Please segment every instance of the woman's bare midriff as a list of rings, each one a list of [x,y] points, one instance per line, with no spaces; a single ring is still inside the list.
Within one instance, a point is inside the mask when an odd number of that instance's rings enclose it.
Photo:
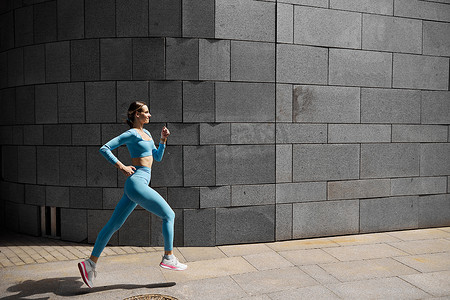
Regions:
[[[152,167],[153,160],[153,156],[145,156],[147,157],[142,157],[132,158],[132,165],[135,166],[142,166],[150,168]]]

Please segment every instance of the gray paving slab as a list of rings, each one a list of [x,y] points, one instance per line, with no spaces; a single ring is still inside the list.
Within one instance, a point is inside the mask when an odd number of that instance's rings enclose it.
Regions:
[[[450,295],[450,271],[441,271],[443,272],[426,273],[400,276],[400,278],[417,287],[430,294],[434,296],[440,296],[442,297]]]

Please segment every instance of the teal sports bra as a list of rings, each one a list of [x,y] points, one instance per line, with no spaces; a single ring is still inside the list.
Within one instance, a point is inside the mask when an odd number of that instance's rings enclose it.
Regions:
[[[112,139],[100,148],[100,153],[112,164],[116,164],[118,160],[116,156],[111,151],[115,149],[122,145],[126,145],[132,158],[140,157],[153,156],[156,161],[161,161],[164,153],[165,148],[165,144],[160,143],[157,149],[155,145],[151,135],[146,129],[143,129],[146,134],[150,137],[149,141],[143,139],[136,129],[132,128],[118,136]]]

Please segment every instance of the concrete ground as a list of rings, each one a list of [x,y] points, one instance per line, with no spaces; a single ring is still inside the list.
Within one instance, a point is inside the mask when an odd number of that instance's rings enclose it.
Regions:
[[[183,299],[405,299],[450,299],[450,227],[343,236],[268,243],[198,248],[194,247],[175,248],[176,256],[190,267],[187,271],[179,272],[160,269],[158,265],[161,258],[162,249],[151,247],[107,247],[97,267],[98,275],[93,289],[86,288],[79,276],[77,262],[89,255],[92,246],[8,233],[3,233],[0,238],[0,299],[121,299],[142,294],[164,294]]]

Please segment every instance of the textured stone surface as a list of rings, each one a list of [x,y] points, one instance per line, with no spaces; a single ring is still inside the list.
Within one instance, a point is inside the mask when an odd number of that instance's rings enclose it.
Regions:
[[[302,238],[320,236],[339,235],[357,233],[359,229],[359,200],[345,200],[343,201],[311,202],[309,203],[297,203],[293,204],[293,238]]]
[[[387,53],[355,50],[335,49],[330,49],[329,58],[329,84],[338,85],[356,86],[377,87],[391,87],[392,53]]]
[[[134,210],[128,217],[118,232],[119,232],[118,236],[119,240],[119,245],[149,246],[150,244],[151,234],[150,230],[151,226],[150,224],[151,220],[151,216],[149,212],[142,210]]]
[[[18,149],[18,182],[22,183],[26,183],[35,184],[36,182],[36,148],[33,146],[19,146]]]
[[[183,122],[213,122],[215,118],[214,95],[214,84],[211,82],[183,82]]]
[[[449,61],[447,58],[426,56],[403,54],[395,53],[393,60],[393,87],[398,88],[409,88],[431,90],[448,90],[449,82]]]
[[[276,145],[276,183],[288,182],[292,182],[292,145]]]
[[[328,60],[328,53],[327,49],[323,48],[305,46],[282,44],[277,44],[277,58],[276,78],[278,83],[319,84],[327,84]]]
[[[210,123],[212,124],[204,123],[200,123],[200,144],[227,144],[231,143],[231,123]]]
[[[164,79],[165,73],[165,56],[164,49],[165,51],[164,39],[160,38],[134,38],[133,41],[133,79],[135,80]]]
[[[70,64],[71,76],[71,80],[75,81],[82,80],[100,80],[100,43],[98,39],[88,39],[86,40],[81,40],[71,41],[71,47],[70,51],[71,59]]]
[[[200,37],[213,38],[215,34],[215,1],[213,0],[200,1],[194,0],[186,0],[182,2],[182,33],[184,37]]]
[[[231,206],[231,186],[221,186],[219,187],[206,187],[200,188],[200,208],[210,208],[227,207]]]
[[[275,147],[270,145],[253,145],[231,146],[220,146],[216,146],[216,185],[238,184],[272,183],[275,179]]]
[[[444,91],[422,91],[422,99],[421,122],[423,124],[450,124],[450,92]]]
[[[117,186],[117,173],[116,169],[111,167],[111,165],[104,163],[99,155],[98,147],[87,147],[86,152],[87,157],[86,168],[87,173],[86,178],[87,186],[108,187],[113,187]]]
[[[230,80],[230,41],[225,40],[199,39],[199,80]]]
[[[414,195],[435,194],[439,194],[446,193],[447,185],[447,177],[415,177],[413,178],[403,178],[391,179],[391,195],[395,196],[400,195]]]
[[[327,143],[327,126],[324,124],[308,124],[282,123],[276,125],[276,142],[279,143]]]
[[[188,209],[191,208],[199,208],[199,188],[183,188],[176,187],[172,188],[168,188],[168,192],[167,201],[172,208]]]
[[[363,16],[362,42],[362,49],[387,51],[394,52],[398,52],[415,53],[420,54],[422,51],[422,21],[420,20],[392,17],[372,15],[367,14]]]
[[[32,44],[33,42],[33,22],[28,21],[33,19],[33,6],[28,6],[26,7],[20,8],[14,11],[14,12],[2,17],[5,23],[8,21],[8,16],[11,16],[11,22],[14,14],[14,30],[11,25],[13,40],[14,45],[17,47]],[[4,50],[8,47],[2,46],[0,49]],[[5,37],[5,41],[7,40]],[[0,27],[4,28],[3,26]]]
[[[215,38],[226,39],[265,41],[271,42],[275,41],[275,3],[247,0],[217,0],[215,14]]]
[[[153,114],[152,119],[153,122],[182,122],[182,83],[175,81],[151,81],[149,86],[150,92],[149,91],[150,99],[149,104],[150,112]]]
[[[26,125],[23,127],[24,131],[24,139],[23,144],[26,145],[43,145],[43,126],[41,125]]]
[[[181,35],[181,28],[182,24],[181,17],[182,11],[181,0],[171,0],[165,1],[153,0],[149,0],[149,36],[164,36],[177,37]]]
[[[149,23],[148,16],[149,8],[148,10],[149,2],[145,0],[140,0],[131,2],[124,0],[116,0],[116,33],[118,37],[139,36],[148,36],[148,25]]]
[[[43,136],[44,145],[71,145],[72,141],[71,130],[72,132],[71,125],[59,125],[54,124],[56,125],[44,125],[43,132],[44,138]]]
[[[128,38],[121,39],[104,39],[100,40],[100,52],[101,80],[130,80],[132,76],[132,40]]]
[[[267,205],[263,206],[240,207],[234,208],[216,208],[216,244],[218,245],[234,243],[252,243],[266,241],[273,241],[275,237],[275,205]]]
[[[34,46],[24,47],[24,84],[30,84],[45,83],[45,56],[44,49],[45,49],[43,45],[38,45]]]
[[[216,213],[215,209],[210,209],[190,210],[184,210],[184,247],[193,246],[215,246],[216,242]]]
[[[41,232],[40,231],[40,210],[39,206],[29,205],[25,205],[21,204],[19,211],[19,232],[35,236],[40,236]]]
[[[275,236],[275,241],[292,239],[292,204],[280,204],[276,206],[276,215]]]
[[[167,186],[183,186],[183,174],[182,167],[183,169],[182,154],[182,146],[166,146],[165,153],[162,162],[152,165],[152,176],[151,185],[152,187]]]
[[[104,123],[115,122],[116,118],[116,83],[112,81],[106,82],[89,82],[85,83],[85,90],[86,112],[86,122],[91,123]]]
[[[391,195],[391,181],[388,179],[375,179],[371,180],[362,180],[342,181],[328,182],[327,199],[331,200],[350,199],[368,198],[385,197]]]
[[[168,38],[166,40],[166,78],[172,80],[176,79],[191,80],[198,80],[199,76],[199,66],[198,62],[199,58],[199,51],[198,40],[194,39]]]
[[[421,95],[420,91],[392,89],[369,89],[363,88],[361,91],[361,123],[399,123],[418,124],[421,120]]]
[[[101,129],[99,124],[72,124],[72,145],[101,145],[101,140],[100,136],[101,134]]]
[[[394,7],[394,0],[375,0],[377,1],[369,0],[329,0],[330,8],[362,12],[379,14],[388,15],[392,15]]]
[[[237,185],[231,187],[231,206],[241,206],[262,205],[266,205],[275,204],[275,184],[268,184],[266,185]]]
[[[14,86],[23,85],[24,81],[23,64],[23,48],[18,48],[8,51],[7,62],[8,85],[9,86]]]
[[[107,223],[111,216],[113,212],[112,210],[88,210],[87,218],[88,230],[88,243],[94,243],[100,231]],[[115,232],[112,236],[107,245],[118,245],[118,232]]]
[[[450,22],[450,7],[446,4],[442,3],[430,2],[415,0],[411,1],[407,0],[399,0],[394,2],[394,15],[398,16],[407,17],[440,21]]]
[[[115,0],[99,0],[97,1],[89,1],[85,2],[85,28],[86,38],[101,37],[111,37],[115,36],[116,19],[115,6]]]
[[[309,182],[307,183],[285,183],[276,185],[276,203],[295,203],[300,202],[319,201],[326,200],[327,196],[327,186],[325,182]]]
[[[61,239],[71,241],[77,242],[81,242],[86,240],[88,236],[88,232],[87,211],[78,209],[71,209],[61,208]]]
[[[335,124],[330,124],[328,128],[328,142],[331,143],[389,143],[391,140],[391,125],[365,125]]]
[[[292,122],[292,116],[293,90],[293,86],[288,84],[276,84],[276,122]]]
[[[420,144],[420,176],[433,176],[446,175],[450,174],[450,161],[449,157],[450,149],[450,143],[437,143],[433,144]]]
[[[16,113],[15,120],[17,124],[30,124],[34,123],[34,99],[35,95],[34,86],[24,86],[16,88],[15,106],[16,104],[15,115]]]
[[[70,186],[86,186],[86,163],[87,165],[86,156],[86,148],[82,147],[60,147],[59,151],[60,163],[60,184]]]
[[[450,226],[450,194],[445,194],[443,195],[439,195],[423,196],[419,197],[418,204],[419,208],[418,219],[418,226],[421,227]]]
[[[394,143],[390,144],[361,144],[361,178],[377,178],[394,177],[417,176],[419,175],[419,144],[409,144]]]
[[[273,144],[275,141],[275,125],[272,123],[231,123],[231,144]]]
[[[447,142],[448,132],[448,126],[436,125],[392,125],[392,142]],[[427,109],[422,107],[422,111]],[[435,113],[441,112],[440,110]],[[423,123],[423,117],[422,120]]]
[[[326,9],[298,6],[294,6],[294,43],[321,46],[349,48],[361,48],[361,15],[357,13]]]
[[[132,101],[143,101],[148,104],[149,102],[149,85],[147,81],[116,81],[117,105],[117,112],[116,121],[119,123],[125,123],[127,117],[127,113],[129,106]],[[112,102],[109,104],[113,104],[114,100],[114,96],[112,99],[106,100]],[[109,106],[108,110],[112,110],[113,108]],[[150,108],[151,115],[153,112]],[[151,120],[153,121],[153,117]]]
[[[292,25],[294,24],[294,6],[289,4],[281,3],[277,3],[277,42],[289,43],[293,43],[294,29]]]
[[[56,1],[48,1],[33,6],[34,18],[34,43],[41,43],[55,41],[57,40],[57,5]]]
[[[84,0],[66,0],[64,1],[59,1],[57,7],[57,20],[58,38],[59,40],[78,39],[84,37]]]
[[[215,150],[214,146],[186,146],[183,151],[184,173],[184,186],[215,186]]]
[[[25,204],[30,204],[38,206],[45,206],[46,194],[46,188],[47,187],[33,184],[28,184],[30,185],[25,185]]]
[[[67,209],[70,205],[69,191],[69,187],[53,186],[46,186],[46,192],[45,197],[46,195],[45,206],[62,207],[67,207]]]
[[[359,145],[293,145],[293,178],[294,182],[299,181],[311,181],[332,180],[355,179],[359,179],[359,171],[360,149]]]
[[[84,83],[65,83],[63,84],[58,84],[58,121],[61,123],[83,123],[85,120],[85,111],[84,88]]]
[[[73,208],[96,209],[102,209],[102,188],[82,187],[69,187],[69,195],[70,207]]]
[[[423,49],[423,53],[428,55],[449,56],[450,54],[450,23],[433,22],[429,22],[425,21],[423,24],[423,43],[424,47]]]
[[[0,25],[2,29],[1,31],[2,33],[2,40],[4,41],[0,46],[0,51],[3,51],[9,49],[14,48],[15,36],[14,28],[15,24],[14,19],[14,13],[15,12],[12,11],[5,13],[1,19],[0,20]],[[32,28],[28,28],[28,30],[32,30]],[[32,37],[28,37],[29,40]]]
[[[327,0],[283,0],[284,3],[288,3],[296,5],[301,5],[310,6],[327,8],[328,7],[328,3]]]
[[[245,81],[268,82],[273,82],[275,79],[275,45],[271,43],[248,42],[232,41],[231,44],[231,81]],[[259,63],[264,60],[264,64]]]
[[[59,147],[42,146],[37,148],[37,183],[47,185],[59,185],[59,169],[60,171],[59,162],[60,162],[59,157]]]

